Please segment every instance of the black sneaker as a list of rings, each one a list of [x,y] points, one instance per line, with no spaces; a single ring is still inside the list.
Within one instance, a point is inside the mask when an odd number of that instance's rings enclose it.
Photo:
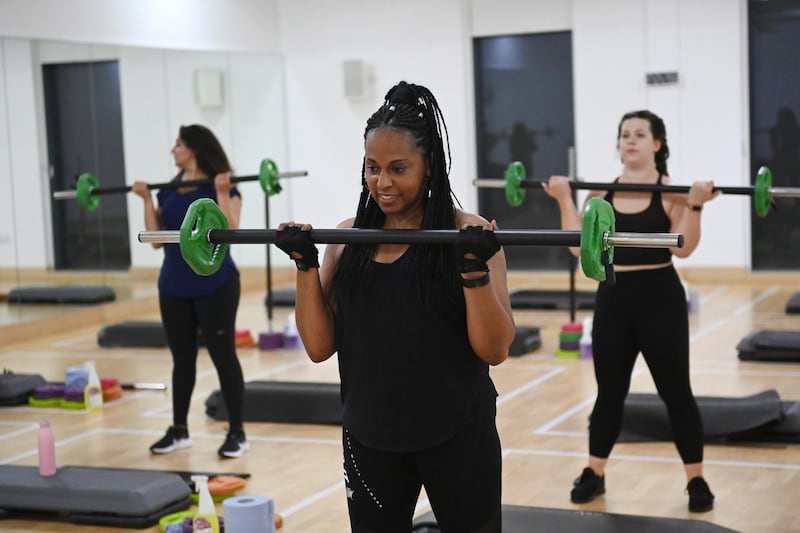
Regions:
[[[224,444],[219,448],[218,453],[219,456],[225,458],[233,458],[240,457],[249,449],[249,445],[246,440],[245,434],[243,430],[237,430],[239,431],[228,432]]]
[[[192,446],[192,441],[186,428],[178,428],[174,426],[170,426],[167,431],[164,437],[155,443],[150,448],[150,452],[157,454],[166,454],[178,450],[188,448]]]
[[[586,503],[591,501],[598,496],[605,493],[604,476],[598,476],[590,467],[586,467],[582,472],[581,476],[574,481],[574,487],[571,492],[571,501],[574,503]]]
[[[698,476],[691,479],[688,484],[686,490],[689,495],[689,502],[688,507],[690,512],[700,513],[710,511],[713,507],[714,496],[707,483],[703,478]]]

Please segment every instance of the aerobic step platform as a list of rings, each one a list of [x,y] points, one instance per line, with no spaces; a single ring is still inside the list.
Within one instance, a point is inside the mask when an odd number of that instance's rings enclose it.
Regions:
[[[340,383],[287,382],[277,381],[252,381],[245,384],[243,420],[251,422],[302,423],[311,424],[331,424],[336,425],[342,423],[343,408],[340,397]],[[220,390],[215,390],[206,400],[206,414],[216,420],[228,420],[228,412]]]
[[[168,472],[62,466],[53,477],[40,477],[37,466],[0,465],[0,509],[12,516],[18,513],[22,519],[28,514],[37,520],[53,519],[80,524],[102,525],[129,528],[144,528],[156,525],[161,517],[189,508],[192,503],[190,488],[179,475]]]
[[[9,292],[7,299],[8,303],[21,304],[93,304],[111,301],[115,300],[115,293],[112,288],[105,286],[40,286],[14,289]]]
[[[510,293],[509,295],[512,308],[517,309],[556,310],[570,310],[570,290],[518,290]],[[591,291],[577,290],[575,294],[575,308],[579,310],[593,310],[595,305],[595,292]]]
[[[167,340],[163,325],[160,321],[128,321],[105,326],[98,332],[97,339],[98,345],[102,347],[129,347],[158,348],[167,346]]]
[[[784,362],[800,362],[800,331],[782,330],[761,330],[752,332],[743,337],[737,345],[739,359],[749,361]]]

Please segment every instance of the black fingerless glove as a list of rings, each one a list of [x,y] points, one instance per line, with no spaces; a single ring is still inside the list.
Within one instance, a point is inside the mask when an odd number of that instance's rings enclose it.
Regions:
[[[276,246],[290,256],[295,262],[297,269],[304,272],[311,268],[319,268],[318,249],[312,240],[309,232],[301,230],[299,227],[293,226],[277,232]],[[298,254],[302,257],[298,258],[292,257],[293,252]]]
[[[496,238],[494,231],[485,230],[480,226],[470,226],[460,230],[457,236],[455,245],[456,263],[458,269],[460,273],[475,272],[489,272],[487,262],[501,247]],[[468,254],[472,254],[476,257],[472,259],[464,257]]]

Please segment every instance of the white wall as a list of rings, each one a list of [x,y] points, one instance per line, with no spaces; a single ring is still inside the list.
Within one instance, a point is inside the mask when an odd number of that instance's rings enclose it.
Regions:
[[[597,181],[609,181],[621,171],[614,143],[619,116],[632,109],[649,108],[665,118],[671,150],[670,171],[674,183],[688,184],[697,179],[713,179],[719,184],[748,185],[746,63],[744,0],[577,0],[558,2],[547,0],[446,0],[435,2],[412,0],[397,10],[394,3],[347,0],[331,3],[321,0],[279,0],[282,46],[286,64],[290,162],[310,167],[313,178],[293,189],[291,215],[324,228],[354,214],[358,191],[358,166],[362,153],[362,136],[366,118],[378,107],[383,93],[401,78],[428,86],[439,99],[451,133],[454,189],[465,208],[476,209],[477,195],[470,181],[476,176],[472,67],[472,36],[572,30],[577,160],[579,174]],[[728,196],[711,203],[704,213],[703,244],[689,259],[678,260],[681,265],[749,267],[749,224],[752,208],[746,198]],[[375,67],[376,95],[368,102],[351,103],[343,96],[341,62],[348,59],[361,59]],[[675,86],[647,87],[646,72],[677,69],[681,81]]]
[[[1,0],[0,5],[0,32],[2,36],[105,44],[200,50],[276,51],[279,38],[279,27],[275,0],[18,0]]]
[[[355,213],[364,124],[390,86],[402,79],[427,85],[439,100],[450,130],[453,159],[452,180],[457,195],[466,209],[476,210],[477,194],[470,182],[475,176],[475,138],[471,39],[476,36],[570,30],[572,34],[578,173],[588,179],[609,181],[620,172],[614,136],[621,113],[637,108],[649,108],[665,117],[671,149],[670,170],[674,182],[687,184],[696,179],[713,179],[721,185],[749,185],[746,13],[746,0],[577,0],[554,2],[550,0],[410,0],[401,5],[387,0],[305,0],[173,2],[138,2],[5,0],[0,6],[0,34],[71,40],[217,50],[280,49],[284,58],[286,99],[285,145],[289,155],[282,168],[309,170],[310,177],[286,184],[285,191],[271,205],[285,203],[287,217],[326,228]],[[704,212],[703,243],[682,265],[749,267],[751,205],[746,197],[727,196],[714,201]],[[352,100],[343,96],[343,60],[362,59],[374,71],[374,94],[368,99]],[[644,83],[647,71],[676,70],[681,78],[677,85],[651,88]],[[241,123],[235,121],[226,126],[239,142]],[[122,4],[146,10],[146,17],[121,8]],[[273,208],[272,225],[282,218]],[[78,18],[81,24],[63,22]]]

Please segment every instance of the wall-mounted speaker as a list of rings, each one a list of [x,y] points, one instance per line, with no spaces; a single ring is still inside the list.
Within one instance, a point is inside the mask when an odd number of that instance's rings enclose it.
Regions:
[[[344,83],[343,87],[345,96],[352,99],[363,99],[371,97],[373,93],[374,77],[370,66],[360,60],[347,60],[343,62],[343,73]]]
[[[198,106],[202,109],[218,108],[222,107],[224,103],[223,82],[223,72],[215,68],[200,68],[195,70],[195,74],[194,78],[195,84],[195,95]]]

